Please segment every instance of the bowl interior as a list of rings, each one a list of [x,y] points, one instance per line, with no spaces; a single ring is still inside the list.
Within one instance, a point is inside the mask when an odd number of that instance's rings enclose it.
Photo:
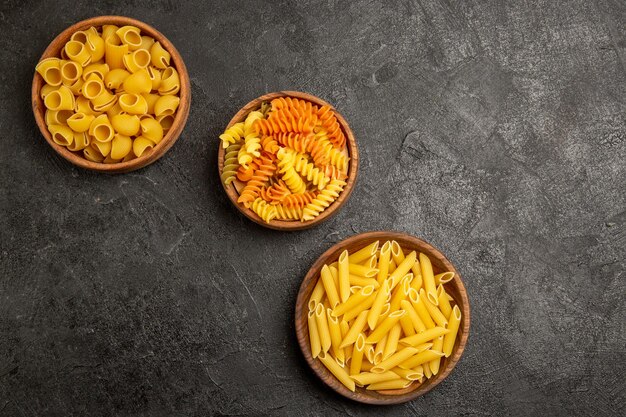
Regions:
[[[410,235],[394,232],[369,232],[354,236],[335,245],[325,252],[313,265],[302,282],[296,303],[295,317],[297,338],[302,351],[307,362],[319,378],[337,392],[346,397],[361,402],[371,404],[394,404],[408,401],[428,392],[448,376],[462,355],[469,334],[470,318],[469,304],[466,291],[458,272],[442,253],[426,242]],[[402,390],[393,390],[381,392],[370,391],[357,387],[356,392],[351,392],[332,375],[319,360],[312,358],[309,342],[307,318],[308,310],[308,301],[319,277],[322,266],[336,261],[343,250],[353,252],[377,240],[382,243],[387,240],[396,240],[406,253],[413,250],[426,254],[431,260],[435,274],[447,271],[455,272],[455,278],[449,283],[445,284],[446,290],[455,300],[461,310],[462,318],[452,355],[443,360],[438,374],[420,384],[417,382]]]
[[[172,43],[162,34],[151,26],[138,20],[122,16],[100,16],[78,22],[61,32],[47,47],[40,59],[60,56],[60,52],[73,33],[94,26],[99,28],[104,25],[109,24],[120,26],[131,25],[141,28],[142,34],[146,34],[159,41],[171,55],[171,65],[175,67],[179,74],[181,84],[180,95],[180,104],[175,116],[172,126],[165,136],[153,149],[150,153],[130,161],[113,164],[98,163],[87,160],[83,156],[70,151],[64,147],[57,144],[53,141],[45,122],[45,107],[39,93],[44,82],[41,76],[35,71],[32,86],[32,105],[36,122],[42,134],[53,149],[64,158],[75,165],[91,170],[111,173],[128,172],[141,168],[155,161],[165,154],[179,137],[183,129],[189,113],[191,92],[188,73],[181,56]]]
[[[357,145],[354,135],[345,119],[332,105],[317,97],[309,94],[295,91],[281,91],[263,95],[248,103],[235,114],[226,128],[244,120],[248,113],[259,108],[262,102],[281,97],[293,97],[307,100],[319,106],[327,105],[332,108],[347,139],[346,144],[349,157],[348,177],[343,191],[333,203],[317,217],[313,220],[303,222],[297,221],[290,221],[272,220],[269,224],[264,221],[250,209],[244,207],[237,202],[238,193],[233,183],[226,186],[222,184],[230,200],[237,209],[245,216],[261,226],[277,230],[289,231],[306,229],[314,226],[328,219],[338,211],[349,198],[357,178],[359,158]],[[220,176],[224,166],[225,151],[220,143],[218,154],[218,170]]]

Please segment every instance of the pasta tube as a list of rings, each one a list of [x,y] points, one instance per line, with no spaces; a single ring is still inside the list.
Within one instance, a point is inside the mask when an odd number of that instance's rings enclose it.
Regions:
[[[310,297],[308,306],[310,310],[314,310],[317,303],[321,303],[323,297],[325,293],[322,280],[318,279],[313,291]]]
[[[341,329],[337,318],[331,315],[331,309],[327,309],[327,319],[330,336],[332,350],[335,358],[340,365],[344,367],[345,361],[345,353],[343,348],[340,348],[340,346],[342,339]]]
[[[353,264],[358,264],[376,254],[377,248],[378,250],[379,241],[375,241],[367,246],[349,256],[349,262]]]
[[[454,279],[455,273],[453,272],[444,272],[434,276],[435,285],[438,286],[438,285],[447,283]]]
[[[352,355],[350,363],[350,375],[355,375],[361,373],[361,368],[363,356],[365,352],[365,338],[361,332],[358,336],[353,348]]]
[[[350,321],[359,315],[363,311],[371,308],[376,298],[376,294],[371,294],[367,299],[362,302],[357,306],[345,313],[343,319],[347,321]]]
[[[330,349],[331,345],[331,337],[327,320],[327,315],[326,310],[323,304],[318,304],[316,307],[315,314],[316,322],[322,348],[322,352],[326,352]]]
[[[407,347],[395,353],[387,359],[372,368],[370,372],[377,373],[381,373],[387,371],[396,366],[404,362],[410,358],[418,353],[417,349],[411,347]]]
[[[399,285],[397,285],[392,295],[390,302],[390,308],[392,312],[399,309],[401,301],[406,299],[408,296],[411,281],[413,278],[413,274],[409,273],[403,277]]]
[[[338,317],[344,314],[352,309],[356,307],[371,296],[374,292],[374,287],[371,285],[360,289],[358,292],[351,296],[344,302],[340,304],[334,309],[332,313],[334,317]]]
[[[443,314],[436,305],[430,302],[427,298],[426,292],[422,288],[420,291],[420,297],[429,314],[432,318],[435,323],[441,327],[447,327],[447,320]]]
[[[385,360],[395,353],[397,350],[399,339],[402,329],[400,323],[398,323],[392,327],[387,336],[385,348],[383,354],[383,361]]]
[[[390,288],[394,288],[400,281],[400,279],[406,275],[413,265],[415,261],[417,255],[415,251],[413,251],[403,260],[401,264],[399,264],[392,274],[388,278],[391,282]]]
[[[399,321],[402,316],[407,313],[403,310],[399,310],[391,313],[383,322],[378,325],[366,339],[366,343],[375,343],[379,342],[390,329]]]
[[[308,324],[309,336],[311,348],[312,357],[315,358],[320,354],[321,350],[321,345],[315,317],[315,309],[309,311],[308,316]]]
[[[339,292],[341,302],[345,303],[350,296],[349,263],[348,257],[349,255],[347,250],[344,250],[339,257],[338,264],[338,270]],[[352,306],[356,306],[357,302]]]
[[[430,315],[428,311],[418,293],[414,289],[410,289],[409,294],[409,298],[411,302],[413,307],[421,320],[428,329],[434,328],[435,324]]]
[[[413,382],[405,379],[398,378],[400,379],[396,379],[382,382],[373,383],[367,386],[366,390],[384,390],[403,389],[409,386]]]
[[[427,298],[433,305],[438,305],[438,300],[436,292],[436,288],[435,283],[432,266],[430,259],[425,254],[421,253],[419,255],[419,260],[421,268],[423,283]]]
[[[400,343],[405,345],[414,346],[431,341],[438,337],[442,335],[448,334],[451,330],[445,328],[437,327],[436,328],[430,329],[418,334],[400,339]]]
[[[409,336],[415,334],[416,332],[420,333],[426,330],[426,326],[425,326],[417,313],[410,302],[403,300],[401,303],[401,308],[407,312],[407,316],[412,329],[414,329],[413,333],[409,331],[407,333],[405,330],[405,335]]]
[[[398,365],[400,368],[407,369],[412,369],[419,365],[425,364],[429,364],[432,360],[439,360],[444,354],[440,352],[432,350],[428,350],[419,353],[415,355],[403,362]],[[430,373],[430,369],[429,366],[424,366],[424,373]],[[428,371],[425,370],[428,368]]]
[[[328,298],[332,308],[338,305],[340,301],[336,285],[329,268],[327,265],[323,265],[321,272],[321,277],[325,291],[326,295]]]
[[[379,342],[375,344],[374,353],[374,362],[373,362],[375,365],[381,362],[383,358],[383,355],[384,349],[386,345],[387,337],[389,335],[385,335]]]
[[[378,269],[358,264],[355,264],[349,263],[348,267],[349,269],[349,273],[367,278],[375,277],[378,273]]]
[[[377,280],[376,280],[372,278],[366,278],[358,276],[352,275],[349,276],[349,281],[350,285],[357,286],[365,287],[370,285],[374,287],[376,289],[380,287],[380,285]]]
[[[444,288],[441,283],[437,288],[437,294],[439,302],[438,306],[445,318],[449,321],[451,312],[452,312],[452,308],[448,299]]]
[[[383,283],[381,288],[376,295],[371,308],[368,314],[367,321],[370,329],[374,329],[378,321],[384,302],[385,304],[386,299],[390,292],[389,285],[389,280],[385,280]]]
[[[412,381],[418,380],[423,377],[423,373],[424,372],[411,369],[405,369],[397,367],[395,367],[390,370],[402,378]]]
[[[380,373],[375,373],[369,372],[361,373],[357,375],[353,375],[350,377],[362,386],[372,384],[374,383],[387,381],[397,379],[398,375],[390,371]]]
[[[440,367],[441,358],[431,360],[428,364],[433,375],[437,375]],[[439,336],[434,340],[432,349],[435,351],[441,351],[442,349],[444,336]]]
[[[343,348],[355,342],[358,336],[363,330],[367,322],[367,317],[370,310],[365,310],[358,315],[355,321],[351,327],[348,333],[342,342],[340,347]]]
[[[320,360],[333,375],[345,386],[349,389],[354,392],[356,387],[354,381],[348,374],[343,367],[339,366],[333,358],[328,355],[323,351],[318,357]]]
[[[380,284],[387,279],[389,271],[389,262],[391,254],[391,245],[389,241],[386,241],[381,248],[379,256],[378,265],[379,272],[378,273],[377,282]]]
[[[449,332],[444,336],[443,345],[443,351],[446,357],[448,357],[451,355],[459,328],[461,319],[461,313],[457,304],[453,309],[450,317],[450,321],[448,325]]]

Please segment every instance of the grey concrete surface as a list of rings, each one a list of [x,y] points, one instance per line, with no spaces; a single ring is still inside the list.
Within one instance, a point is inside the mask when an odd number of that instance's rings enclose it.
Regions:
[[[315,2],[39,1],[9,0],[0,5],[0,376],[0,416],[103,416],[282,415],[287,416],[564,415],[624,415],[626,400],[626,207],[626,3],[618,0],[532,1],[319,1]],[[463,274],[471,301],[473,322],[467,351],[452,375],[433,392],[408,404],[384,408],[359,405],[329,392],[310,372],[297,349],[292,317],[297,289],[310,264],[330,245],[355,233],[380,229],[404,231],[426,239],[445,252]],[[161,161],[134,173],[112,177],[78,170],[55,155],[38,132],[30,108],[30,84],[37,59],[54,36],[77,20],[104,14],[126,14],[156,26],[177,46],[189,67],[193,96],[189,121],[180,140]],[[305,90],[333,102],[349,121],[358,139],[362,158],[359,181],[350,201],[338,216],[316,229],[295,233],[269,231],[245,220],[230,206],[216,174],[217,136],[237,108],[258,95],[282,89]]]

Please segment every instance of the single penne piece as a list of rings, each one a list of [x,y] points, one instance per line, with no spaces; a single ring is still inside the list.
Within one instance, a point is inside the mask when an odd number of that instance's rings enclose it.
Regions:
[[[426,327],[413,307],[411,303],[404,299],[401,303],[401,308],[407,312],[407,316],[410,321],[411,325],[414,330],[412,334],[405,333],[405,335],[409,336],[416,333],[420,333],[426,330]]]
[[[344,338],[340,346],[342,349],[349,345],[353,344],[356,340],[358,336],[364,329],[367,323],[367,319],[369,310],[364,310],[358,315],[355,321],[350,328],[347,334]]]
[[[450,303],[447,299],[445,289],[441,283],[437,288],[437,294],[439,302],[438,306],[440,310],[448,321],[449,321],[452,310]]]
[[[315,310],[310,310],[308,314],[308,323],[309,337],[312,357],[315,358],[320,354],[321,350],[321,345],[315,317]]]
[[[392,274],[395,270],[397,266],[394,260],[392,258],[389,262],[388,270],[388,274]]]
[[[401,378],[396,379],[382,382],[378,382],[371,384],[366,387],[366,390],[386,390],[403,389],[409,386],[413,381]]]
[[[450,332],[450,330],[445,328],[440,327],[436,327],[414,335],[400,339],[399,343],[404,344],[402,345],[416,346],[424,343],[429,342],[442,335],[444,335]]]
[[[375,354],[375,350],[374,345],[370,344],[365,346],[367,347],[366,348],[365,355],[369,363],[373,364],[372,365],[373,367],[374,358]]]
[[[350,296],[349,267],[349,263],[348,258],[349,254],[347,250],[344,250],[339,257],[338,262],[338,270],[339,292],[340,297],[341,301],[345,303]]]
[[[366,361],[363,361],[361,365],[361,372],[369,372],[374,365],[366,359],[368,358],[366,357],[365,356]],[[371,348],[372,346],[367,344],[365,349]]]
[[[453,279],[454,279],[455,273],[453,272],[444,272],[434,276],[434,281],[436,286],[438,286],[441,284],[445,284],[449,282]]]
[[[350,375],[355,375],[361,373],[362,362],[366,347],[365,342],[365,338],[363,334],[359,334],[353,348],[352,352],[352,356],[350,362]]]
[[[407,314],[400,319],[400,324],[402,328],[402,331],[405,336],[411,336],[415,334],[416,332],[413,324],[410,317],[410,314]]]
[[[428,364],[424,364],[423,369],[424,372],[424,376],[428,379],[429,379],[433,376],[429,366],[426,365]]]
[[[335,307],[333,311],[333,316],[338,317],[344,314],[357,306],[364,301],[369,297],[374,294],[374,287],[371,285],[360,289],[359,291],[352,295],[344,302]]]
[[[402,328],[400,323],[398,323],[392,327],[387,336],[386,344],[383,353],[383,361],[387,359],[397,351],[398,344],[401,332],[402,332]]]
[[[438,358],[431,361],[430,361],[428,365],[433,375],[437,375],[439,371],[440,365],[442,358]],[[435,339],[433,343],[432,350],[437,351],[442,351],[443,341],[444,336],[440,336]]]
[[[321,277],[326,295],[328,298],[332,308],[334,308],[340,301],[336,286],[335,285],[335,281],[328,266],[324,265],[321,271]]]
[[[393,240],[392,242],[391,240],[391,255],[392,259],[396,265],[396,266],[401,264],[404,261],[405,257],[404,253],[401,247],[397,241]]]
[[[369,268],[376,268],[377,263],[377,259],[376,255],[371,256],[360,264]]]
[[[436,327],[435,324],[430,315],[418,293],[415,289],[411,288],[409,292],[409,299],[413,307],[417,313],[423,324],[425,325],[427,329],[431,329]]]
[[[370,309],[368,314],[367,321],[369,326],[372,330],[375,328],[382,310],[382,308],[385,303],[387,297],[390,293],[389,284],[389,280],[385,280],[382,285],[377,294]]]
[[[355,294],[359,292],[362,288],[361,286],[351,286],[350,288],[350,292],[351,294]]]
[[[448,357],[451,355],[459,328],[461,319],[461,312],[457,304],[452,310],[448,327],[449,332],[444,336],[443,345],[443,351],[446,357]]]
[[[393,312],[378,325],[366,339],[366,343],[376,343],[380,341],[400,319],[400,318],[407,313],[403,310],[399,310]]]
[[[380,322],[384,321],[391,312],[390,305],[389,303],[385,303],[383,306],[379,319],[379,323]]]
[[[431,349],[432,349],[433,343],[431,342],[427,342],[429,343],[418,344],[420,345],[413,346],[416,350],[417,348],[418,353]]]
[[[395,353],[385,360],[376,365],[372,368],[371,372],[376,373],[381,373],[387,371],[400,364],[404,362],[418,353],[416,348],[411,347],[407,347]]]
[[[401,301],[407,299],[411,281],[413,278],[413,273],[409,273],[403,277],[399,285],[398,284],[392,294],[390,301],[390,305],[391,311],[395,311],[399,309]]]
[[[334,281],[335,287],[336,288],[338,293],[339,293],[339,288],[338,271],[336,263],[330,265],[329,268],[330,271]]]
[[[432,265],[430,260],[426,254],[420,253],[419,256],[419,261],[421,269],[424,289],[426,293],[428,299],[433,305],[438,305],[438,302],[434,278]]]
[[[337,364],[337,362],[329,355],[324,352],[322,352],[318,357],[320,360],[333,375],[345,386],[349,389],[354,392],[356,387],[354,380],[350,377],[345,369]]]
[[[437,305],[430,302],[430,298],[427,298],[427,295],[423,287],[420,291],[420,297],[429,314],[433,320],[438,326],[442,327],[446,327],[448,322],[445,316],[440,310]]]
[[[376,241],[361,249],[349,256],[349,262],[354,264],[358,264],[376,254],[377,248],[378,250],[379,241]]]
[[[409,271],[415,262],[417,254],[413,251],[403,260],[401,264],[399,264],[392,274],[391,273],[388,279],[391,283],[390,287],[392,290]]]
[[[385,335],[379,342],[375,344],[374,357],[374,364],[376,365],[380,363],[383,359],[383,355],[387,340],[388,335]]]
[[[343,341],[343,339],[347,334],[349,330],[349,325],[346,321],[342,320],[339,324],[340,324],[341,337],[341,341]],[[348,363],[352,356],[353,350],[354,345],[350,345],[344,348],[344,350],[345,362]]]
[[[361,276],[367,278],[372,278],[378,274],[378,269],[369,267],[363,265],[350,263],[348,266],[349,268],[349,273],[354,275]]]
[[[343,367],[345,363],[345,354],[344,349],[340,347],[342,341],[342,337],[341,330],[339,322],[337,318],[331,315],[332,310],[328,308],[327,313],[327,319],[328,327],[330,335],[331,344],[333,355],[337,361]]]
[[[383,245],[380,250],[378,261],[378,265],[377,266],[379,270],[377,278],[377,283],[381,284],[388,278],[389,270],[389,263],[391,255],[391,243],[387,240]]]
[[[412,369],[419,365],[427,364],[436,359],[440,359],[444,355],[443,352],[431,350],[427,350],[416,354],[398,365],[400,368],[407,369]],[[424,374],[427,374],[426,368],[430,370],[429,366],[424,366]]]
[[[344,314],[343,319],[348,322],[352,320],[356,317],[363,311],[368,309],[372,306],[374,302],[376,297],[376,293],[372,293],[368,298],[352,309],[348,311]]]
[[[321,302],[325,292],[322,280],[318,278],[318,280],[309,299],[309,303],[308,304],[309,310],[313,310],[317,304]]]
[[[414,278],[411,283],[411,288],[413,288],[418,291],[423,285],[423,279],[421,271],[421,267],[419,262],[417,259],[411,270],[414,274]]]
[[[323,352],[327,352],[331,346],[331,338],[327,318],[327,310],[323,304],[317,304],[315,312],[315,315],[318,332],[322,349]]]
[[[402,378],[412,381],[418,380],[423,377],[423,372],[419,372],[415,370],[411,369],[403,369],[398,367],[395,367],[390,370]]]
[[[380,287],[380,285],[376,279],[372,278],[366,278],[354,275],[350,275],[349,278],[350,285],[355,285],[363,287],[370,285],[371,285],[376,289]]]
[[[374,383],[397,379],[399,376],[393,372],[387,371],[389,372],[378,373],[366,372],[355,375],[351,375],[351,378],[361,385],[363,386],[368,385]]]

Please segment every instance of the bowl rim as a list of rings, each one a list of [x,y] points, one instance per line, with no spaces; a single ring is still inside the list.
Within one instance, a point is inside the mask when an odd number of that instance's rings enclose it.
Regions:
[[[186,123],[190,108],[191,94],[190,81],[187,69],[180,54],[173,44],[160,32],[152,26],[139,20],[125,16],[109,15],[103,15],[82,20],[66,28],[54,38],[46,48],[37,62],[50,57],[59,57],[60,49],[74,32],[93,26],[100,27],[107,24],[118,25],[132,25],[138,27],[145,33],[161,43],[171,56],[173,65],[179,73],[181,86],[180,91],[180,103],[171,128],[160,142],[153,149],[150,153],[130,161],[111,164],[93,162],[57,144],[53,140],[45,122],[45,107],[39,94],[44,82],[40,74],[34,71],[31,93],[32,108],[36,123],[41,133],[49,144],[59,155],[72,164],[88,170],[109,173],[119,173],[133,171],[144,167],[159,159],[169,150],[178,139]]]
[[[310,368],[323,383],[344,397],[358,402],[375,405],[389,405],[407,402],[427,393],[448,377],[459,361],[466,346],[470,331],[470,307],[466,289],[459,273],[450,261],[437,249],[426,241],[406,233],[394,231],[372,231],[354,235],[336,243],[319,256],[310,268],[301,283],[296,300],[294,314],[296,334],[301,352]],[[389,391],[390,395],[368,392],[364,390],[350,391],[333,376],[320,362],[312,358],[306,328],[299,325],[302,315],[307,311],[308,299],[314,286],[309,284],[317,278],[323,265],[327,263],[330,256],[338,257],[341,249],[346,246],[361,241],[366,245],[377,240],[399,240],[424,247],[424,251],[430,258],[434,257],[439,261],[450,271],[455,272],[454,282],[461,301],[457,303],[462,310],[462,319],[460,327],[462,331],[451,356],[447,358],[446,366],[433,378],[424,383],[401,390]]]
[[[221,176],[224,165],[225,150],[219,142],[218,161],[218,174],[219,180],[230,201],[245,217],[262,226],[271,229],[285,231],[293,231],[311,228],[327,220],[337,213],[348,200],[354,188],[358,175],[359,155],[357,142],[349,125],[343,116],[333,105],[318,97],[308,93],[297,91],[284,90],[264,94],[252,100],[242,107],[231,119],[226,129],[238,122],[242,121],[249,112],[259,107],[263,101],[270,101],[275,98],[288,96],[310,101],[314,104],[321,106],[326,105],[332,109],[346,137],[347,148],[350,159],[345,187],[337,199],[314,219],[309,221],[293,221],[273,220],[268,224],[249,208],[246,208],[237,202],[238,193],[233,183],[226,185],[221,180]]]

